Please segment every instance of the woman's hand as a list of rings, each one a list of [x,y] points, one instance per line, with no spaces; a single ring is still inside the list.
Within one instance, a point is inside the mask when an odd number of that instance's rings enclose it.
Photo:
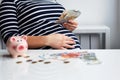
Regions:
[[[61,24],[67,29],[71,31],[75,30],[77,28],[78,24],[77,22],[73,20],[70,20],[66,23]]]
[[[46,39],[47,39],[46,47],[47,46],[51,46],[52,48],[61,49],[74,48],[73,44],[75,44],[75,41],[71,38],[67,36],[66,36],[63,34],[51,34],[49,35],[48,35]]]

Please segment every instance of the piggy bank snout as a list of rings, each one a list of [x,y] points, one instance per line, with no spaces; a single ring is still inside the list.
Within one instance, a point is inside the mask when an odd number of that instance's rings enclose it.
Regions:
[[[22,51],[26,49],[25,45],[21,44],[20,43],[17,47],[17,51],[20,52],[18,51]]]

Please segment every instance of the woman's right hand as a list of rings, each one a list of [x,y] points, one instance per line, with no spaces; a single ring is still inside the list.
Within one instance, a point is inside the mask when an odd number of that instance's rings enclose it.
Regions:
[[[46,46],[51,46],[52,48],[61,49],[74,48],[73,44],[75,44],[75,41],[71,38],[67,36],[66,36],[63,34],[51,34],[47,36],[46,37],[47,41],[46,42]]]

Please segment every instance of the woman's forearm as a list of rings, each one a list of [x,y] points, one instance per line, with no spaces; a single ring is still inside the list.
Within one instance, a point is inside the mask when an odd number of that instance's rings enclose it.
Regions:
[[[46,46],[49,46],[53,48],[60,49],[73,48],[75,47],[71,45],[76,43],[74,42],[75,41],[71,38],[62,34],[49,34],[51,35],[43,36],[28,36],[27,42],[28,44],[28,48],[38,48]]]
[[[27,37],[28,48],[39,48],[44,46],[48,46],[46,45],[47,41],[46,36],[27,36],[28,38]]]

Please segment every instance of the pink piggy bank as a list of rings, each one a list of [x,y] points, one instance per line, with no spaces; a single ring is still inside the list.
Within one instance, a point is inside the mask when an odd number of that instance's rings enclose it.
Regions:
[[[26,55],[27,49],[28,51],[28,45],[26,39],[27,41],[27,36],[23,35],[24,36],[12,36],[9,40],[7,44],[7,49],[10,54],[13,58],[17,58],[19,56],[25,57]]]

